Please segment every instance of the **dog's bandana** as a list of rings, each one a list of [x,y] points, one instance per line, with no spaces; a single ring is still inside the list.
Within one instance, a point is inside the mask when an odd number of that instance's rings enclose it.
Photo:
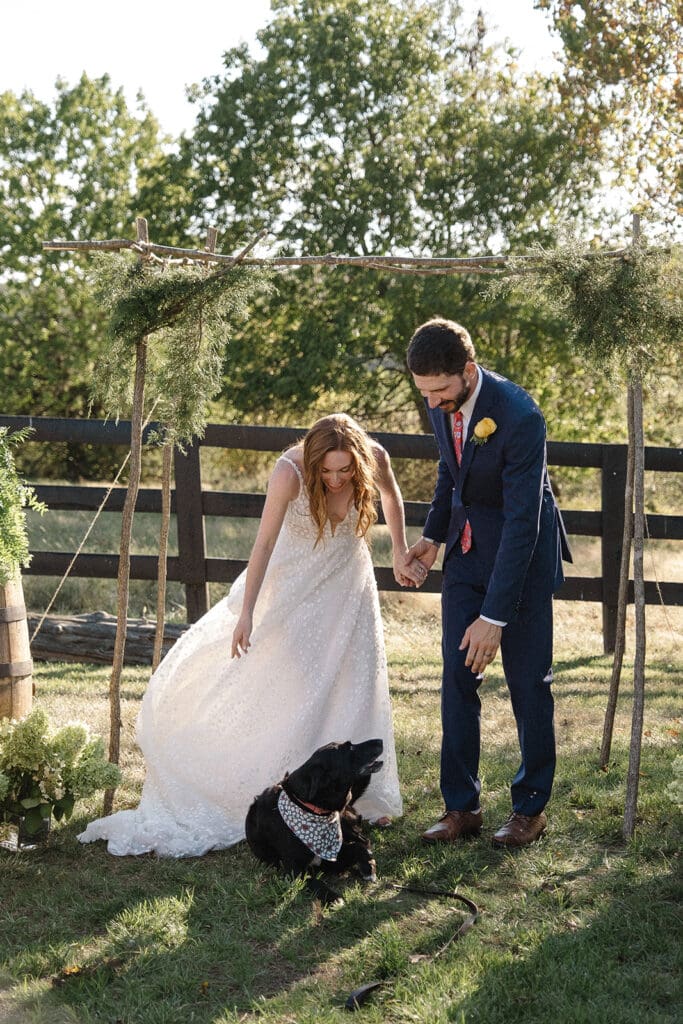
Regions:
[[[340,815],[338,811],[323,815],[313,813],[299,806],[282,789],[278,798],[278,809],[284,822],[297,838],[315,855],[327,861],[335,861],[343,843]]]

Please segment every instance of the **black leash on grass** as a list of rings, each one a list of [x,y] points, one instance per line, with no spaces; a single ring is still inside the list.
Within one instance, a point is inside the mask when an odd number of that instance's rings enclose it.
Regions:
[[[457,892],[437,889],[431,889],[388,883],[390,887],[402,891],[417,893],[422,895],[444,897],[462,902],[471,912],[458,928],[437,951],[429,956],[419,958],[432,961],[439,957],[458,939],[468,932],[476,922],[480,913],[479,909],[473,901]],[[383,980],[377,980],[366,983],[352,991],[345,1002],[345,1009],[354,1012],[360,1009],[376,989],[386,984],[392,979],[388,978]]]

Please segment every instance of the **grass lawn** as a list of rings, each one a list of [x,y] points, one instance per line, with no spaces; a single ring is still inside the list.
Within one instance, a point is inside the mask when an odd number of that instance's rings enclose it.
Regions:
[[[346,1020],[344,1002],[350,991],[373,978],[386,982],[358,1012],[365,1022],[580,1024],[655,1024],[680,1020],[680,812],[666,794],[673,758],[680,752],[681,610],[649,608],[647,691],[637,833],[628,844],[620,836],[630,729],[631,643],[628,648],[609,770],[599,771],[597,761],[611,660],[602,653],[599,605],[557,603],[555,681],[558,770],[547,835],[533,847],[515,854],[493,850],[489,837],[509,811],[508,786],[518,758],[513,720],[498,662],[490,669],[483,687],[483,777],[484,834],[477,841],[441,848],[422,845],[418,834],[442,812],[438,781],[440,655],[438,605],[428,594],[385,599],[386,636],[405,815],[389,829],[373,832],[380,879],[373,888],[343,882],[345,905],[324,911],[295,883],[255,863],[245,845],[186,861],[110,857],[101,843],[83,847],[75,839],[89,818],[100,814],[100,801],[78,804],[72,822],[54,828],[46,848],[14,854],[0,849],[0,1021],[6,1024],[101,1022],[108,1024],[224,1024],[251,1021],[305,1024]],[[59,723],[77,717],[108,736],[108,668],[50,664],[37,666],[37,699]],[[117,809],[136,803],[144,767],[133,742],[134,721],[148,675],[147,669],[126,669],[122,686],[125,721],[121,750],[126,780],[117,795]],[[435,957],[465,917],[460,903],[396,889],[392,884],[460,891],[478,904],[482,914],[474,927]]]

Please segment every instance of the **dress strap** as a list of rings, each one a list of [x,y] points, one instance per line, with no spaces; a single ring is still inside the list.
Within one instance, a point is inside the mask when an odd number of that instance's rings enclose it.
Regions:
[[[280,456],[280,460],[285,461],[294,468],[300,483],[300,494],[304,487],[304,482],[302,473],[298,465],[290,458],[284,454]]]

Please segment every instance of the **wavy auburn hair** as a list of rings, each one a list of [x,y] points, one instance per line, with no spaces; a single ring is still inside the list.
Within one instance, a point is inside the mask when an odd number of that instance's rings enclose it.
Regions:
[[[343,413],[336,413],[320,419],[310,429],[303,440],[303,458],[304,480],[309,496],[310,513],[318,529],[316,544],[323,538],[325,526],[329,518],[327,507],[326,492],[322,477],[322,462],[328,453],[334,451],[348,452],[353,462],[353,502],[358,514],[356,534],[364,537],[377,519],[376,503],[378,496],[375,480],[376,464],[368,435],[351,417]]]

